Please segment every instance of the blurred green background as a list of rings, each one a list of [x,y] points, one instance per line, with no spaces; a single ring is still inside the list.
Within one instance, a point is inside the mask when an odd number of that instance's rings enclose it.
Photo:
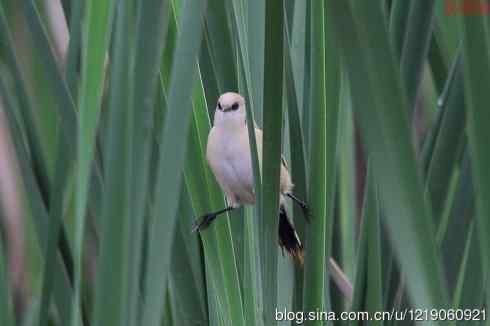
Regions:
[[[308,325],[414,325],[414,320],[356,321],[306,320],[306,312],[341,311],[402,311],[428,308],[428,317],[447,320],[417,321],[417,325],[490,325],[487,321],[469,321],[468,316],[483,319],[482,311],[490,302],[488,275],[490,252],[490,72],[487,3],[479,0],[268,0],[0,0],[0,325],[146,325],[291,325],[302,322]],[[248,118],[264,129],[263,170],[254,169],[257,204],[218,218],[210,227],[199,234],[190,232],[197,217],[225,206],[225,200],[205,160],[205,147],[217,99],[224,91],[237,91],[246,98]],[[298,207],[287,206],[305,246],[305,266],[298,266],[277,247],[279,153],[283,152],[289,164],[297,196],[308,201],[313,220],[306,224]],[[476,309],[470,314],[430,313],[432,309]],[[295,321],[280,320],[284,311],[297,312]]]

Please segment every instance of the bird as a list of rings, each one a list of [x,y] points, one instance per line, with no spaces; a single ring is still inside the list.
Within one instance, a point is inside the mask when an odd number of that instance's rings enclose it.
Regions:
[[[227,206],[219,211],[208,213],[201,217],[200,221],[196,221],[193,228],[194,231],[202,231],[212,223],[218,215],[237,208],[243,205],[253,205],[256,201],[254,190],[254,179],[251,154],[246,117],[245,99],[239,94],[234,92],[226,92],[219,97],[214,115],[213,125],[208,136],[206,152],[206,158],[215,177],[227,200]],[[285,205],[286,196],[300,206],[307,221],[309,220],[309,209],[306,203],[295,196],[292,191],[293,186],[286,161],[282,155],[280,165],[280,181],[279,188],[280,192],[279,213],[278,240],[280,247],[301,264],[303,263],[304,249],[294,226],[288,217]],[[254,127],[260,168],[262,164],[262,131],[254,122]]]

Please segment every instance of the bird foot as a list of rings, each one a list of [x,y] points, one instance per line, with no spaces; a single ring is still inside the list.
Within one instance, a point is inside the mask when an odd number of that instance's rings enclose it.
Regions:
[[[306,221],[309,223],[311,214],[310,215],[310,210],[307,204],[303,201],[294,196],[292,193],[287,193],[286,196],[287,196],[293,200],[297,205],[299,205],[302,210],[304,216]]]
[[[217,215],[213,213],[209,213],[202,216],[200,221],[196,220],[193,225],[192,230],[192,232],[201,231],[208,227],[211,223],[216,217]]]

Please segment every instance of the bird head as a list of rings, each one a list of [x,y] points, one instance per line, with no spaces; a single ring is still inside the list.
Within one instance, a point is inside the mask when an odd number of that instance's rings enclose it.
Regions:
[[[240,94],[232,92],[228,92],[223,94],[219,97],[214,117],[214,126],[235,128],[240,127],[245,125],[246,119],[245,100]]]

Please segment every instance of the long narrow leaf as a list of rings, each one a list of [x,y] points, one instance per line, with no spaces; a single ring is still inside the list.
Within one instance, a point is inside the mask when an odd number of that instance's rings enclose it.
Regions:
[[[338,112],[339,108],[338,95],[340,88],[340,73],[336,51],[325,53],[325,39],[327,44],[331,44],[333,31],[326,27],[326,10],[322,2],[317,1],[312,4],[312,25],[311,40],[313,47],[311,54],[311,79],[310,138],[311,142],[309,171],[310,175],[309,192],[312,218],[309,226],[305,248],[305,271],[303,305],[304,311],[325,310],[325,281],[327,277],[326,263],[331,251],[331,239],[334,209],[335,177],[337,138]],[[321,325],[321,320],[308,323],[312,325]]]
[[[123,0],[118,3],[117,9],[116,32],[113,49],[114,55],[114,68],[111,86],[109,122],[108,126],[105,162],[117,162],[106,170],[106,181],[102,221],[100,258],[99,258],[93,317],[94,325],[121,325],[127,318],[127,308],[129,304],[129,260],[130,218],[131,204],[130,200],[132,148],[132,112],[130,108],[128,97],[130,84],[129,79],[130,56],[125,53],[131,43],[130,36],[129,10],[133,3],[129,0]]]
[[[466,72],[465,77],[465,88],[467,97],[467,125],[469,136],[470,151],[472,155],[472,168],[475,184],[477,223],[482,247],[481,250],[484,274],[488,273],[490,261],[489,253],[490,243],[488,236],[490,229],[489,217],[490,213],[490,171],[490,151],[487,143],[490,133],[487,125],[490,120],[490,112],[487,107],[490,100],[490,94],[484,86],[490,84],[490,70],[488,34],[486,17],[477,15],[475,16],[464,16],[463,21],[463,28],[465,40],[463,64]],[[490,302],[490,282],[487,283],[487,306]]]
[[[175,53],[174,65],[167,104],[168,108],[165,119],[165,123],[160,138],[160,160],[158,166],[155,195],[156,200],[153,208],[154,219],[150,228],[147,267],[147,275],[144,286],[145,295],[143,313],[143,324],[151,326],[159,325],[163,313],[164,295],[168,275],[171,249],[177,214],[179,192],[174,191],[181,188],[181,173],[185,155],[185,146],[187,142],[189,119],[191,111],[191,103],[192,87],[195,76],[196,64],[191,62],[196,61],[202,33],[202,16],[204,11],[205,3],[192,1],[184,1]],[[175,144],[175,140],[179,140],[179,144]]]
[[[399,258],[401,265],[407,274],[409,291],[416,305],[421,307],[444,306],[447,297],[443,289],[440,267],[436,258],[433,227],[421,191],[421,186],[416,168],[413,151],[410,145],[407,118],[403,110],[406,104],[396,73],[393,57],[380,57],[378,51],[389,53],[388,37],[383,22],[381,9],[376,6],[370,6],[366,3],[356,2],[350,11],[348,3],[329,1],[329,15],[337,34],[337,41],[343,52],[355,100],[354,107],[360,119],[368,148],[372,155],[373,170],[376,181],[379,182],[380,196],[385,210],[391,239]],[[412,246],[405,245],[412,242]]]
[[[266,37],[264,94],[264,107],[269,108],[263,112],[264,130],[262,149],[262,171],[263,175],[262,194],[262,219],[261,223],[262,253],[262,267],[264,306],[264,325],[274,325],[274,310],[277,304],[277,284],[276,280],[277,268],[277,240],[276,236],[279,222],[278,218],[279,188],[281,153],[282,116],[283,65],[282,55],[283,45],[283,35],[284,13],[282,0],[272,2],[266,2]]]
[[[87,208],[88,189],[91,173],[90,169],[94,152],[96,132],[99,116],[104,79],[106,56],[106,50],[108,46],[114,7],[114,2],[110,0],[101,2],[93,1],[87,1],[85,5],[83,33],[81,85],[79,100],[79,122],[77,152],[78,163],[77,178],[75,240],[75,298],[73,302],[73,314],[72,319],[73,325],[78,325],[78,318],[81,298],[82,262],[82,253],[85,230],[85,216]]]

